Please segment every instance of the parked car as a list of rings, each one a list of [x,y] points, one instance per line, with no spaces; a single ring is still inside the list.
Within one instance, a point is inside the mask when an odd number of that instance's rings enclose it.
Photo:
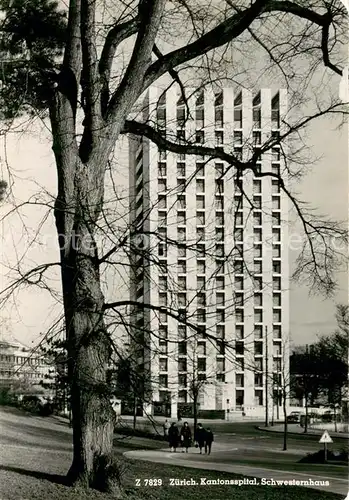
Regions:
[[[287,417],[287,422],[292,423],[300,423],[301,419],[301,416],[305,414],[304,413],[300,411],[292,411]]]

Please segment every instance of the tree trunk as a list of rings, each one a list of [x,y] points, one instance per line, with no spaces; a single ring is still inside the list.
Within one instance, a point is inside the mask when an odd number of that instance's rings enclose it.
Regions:
[[[283,397],[283,406],[284,424],[283,443],[283,451],[286,451],[287,449],[287,437],[288,429],[287,418],[286,399],[286,394],[284,394]]]
[[[194,432],[196,431],[198,422],[198,396],[194,394],[193,401],[193,412],[194,428]]]
[[[137,413],[137,400],[136,396],[134,396],[133,401],[133,428],[135,431],[136,427]]]
[[[101,291],[98,255],[95,240],[96,224],[102,204],[104,175],[96,175],[102,171],[99,165],[83,165],[77,156],[66,150],[64,156],[56,154],[58,171],[63,173],[59,180],[59,189],[55,207],[55,215],[61,253],[62,277],[68,356],[68,374],[71,385],[70,389],[74,448],[72,465],[68,473],[69,483],[79,483],[86,487],[91,487],[104,491],[111,490],[111,479],[116,476],[113,472],[112,455],[114,420],[114,414],[110,400],[112,392],[106,380],[111,356],[111,341],[105,326],[103,316],[104,298]]]

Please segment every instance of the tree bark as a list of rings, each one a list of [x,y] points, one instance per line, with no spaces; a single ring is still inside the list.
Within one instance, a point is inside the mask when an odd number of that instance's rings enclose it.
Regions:
[[[286,398],[286,394],[283,394],[283,406],[284,424],[283,443],[283,451],[286,451],[287,449],[287,436],[288,430],[287,417]]]

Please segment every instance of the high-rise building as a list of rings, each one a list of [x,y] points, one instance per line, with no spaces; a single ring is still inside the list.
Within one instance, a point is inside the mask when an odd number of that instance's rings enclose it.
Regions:
[[[243,162],[257,155],[257,162],[242,171],[235,165],[207,155],[203,156],[169,153],[144,137],[131,137],[130,142],[130,222],[132,229],[131,268],[131,300],[140,303],[132,312],[132,339],[137,351],[137,359],[148,375],[152,390],[152,412],[165,411],[175,417],[179,408],[184,413],[197,397],[200,410],[221,410],[231,414],[236,412],[259,416],[264,413],[267,400],[271,412],[280,388],[288,377],[289,299],[288,225],[288,202],[276,176],[285,169],[286,146],[276,144],[283,131],[282,118],[287,112],[287,95],[285,90],[263,89],[255,95],[245,90],[235,92],[229,87],[217,92],[206,90],[198,92],[187,90],[188,99],[182,99],[179,89],[172,88],[164,93],[159,88],[150,88],[143,103],[141,119],[166,135],[167,140],[184,145],[190,143],[211,148],[221,148]],[[271,143],[272,147],[258,155],[260,148]],[[283,176],[286,187],[288,177]]]

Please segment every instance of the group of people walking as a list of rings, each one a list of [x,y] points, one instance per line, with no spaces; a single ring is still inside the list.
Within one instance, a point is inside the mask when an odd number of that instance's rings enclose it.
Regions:
[[[164,426],[164,433],[168,440],[171,452],[175,452],[180,445],[183,452],[188,452],[188,450],[192,445],[192,434],[188,422],[184,422],[180,430],[178,428],[175,422],[170,425],[166,419]],[[210,428],[204,429],[201,423],[198,425],[194,433],[194,439],[195,447],[199,449],[201,455],[204,448],[206,454],[210,454],[212,445],[214,438],[213,434]]]

